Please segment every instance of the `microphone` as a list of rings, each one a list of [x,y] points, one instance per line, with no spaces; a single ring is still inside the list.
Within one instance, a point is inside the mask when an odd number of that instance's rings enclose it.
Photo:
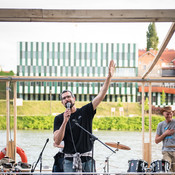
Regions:
[[[49,138],[47,138],[46,143],[49,142]]]
[[[69,102],[66,103],[66,108],[69,109],[70,109],[71,105],[71,103]]]

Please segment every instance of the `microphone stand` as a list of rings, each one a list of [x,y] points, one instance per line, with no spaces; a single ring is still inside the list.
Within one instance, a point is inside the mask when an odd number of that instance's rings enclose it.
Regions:
[[[79,124],[78,122],[74,120],[75,124],[87,133],[91,136],[92,146],[92,164],[91,169],[93,173],[93,164],[94,158],[93,160],[94,152],[94,141],[97,140],[98,141],[109,149],[114,153],[117,153],[113,150],[107,145],[100,140],[95,136],[80,125]]]
[[[46,141],[44,146],[42,150],[36,163],[34,167],[34,168],[31,169],[31,172],[34,172],[37,165],[40,160],[40,174],[42,170],[42,155],[47,143],[48,143],[49,139],[49,137]]]

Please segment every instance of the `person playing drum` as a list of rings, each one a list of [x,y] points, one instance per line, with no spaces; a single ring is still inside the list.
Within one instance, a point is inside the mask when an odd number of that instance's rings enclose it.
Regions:
[[[162,109],[162,114],[163,114],[165,118],[166,119],[158,124],[155,139],[155,143],[157,144],[161,142],[162,140],[163,144],[162,149],[163,159],[169,161],[170,165],[170,168],[171,172],[175,172],[175,119],[172,118],[174,113],[174,112],[171,107],[172,106],[167,106]]]

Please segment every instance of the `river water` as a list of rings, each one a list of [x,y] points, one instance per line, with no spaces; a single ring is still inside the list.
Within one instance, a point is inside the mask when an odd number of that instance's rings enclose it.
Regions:
[[[126,173],[128,169],[128,160],[137,160],[142,159],[142,132],[114,131],[93,131],[93,133],[97,138],[103,142],[118,142],[123,145],[125,145],[131,148],[131,150],[124,150],[120,149],[114,153],[97,140],[95,141],[94,146],[94,157],[96,161],[96,172],[105,172],[105,161],[108,156],[109,163],[109,170],[111,173],[120,172]],[[53,162],[54,161],[53,156],[58,152],[58,148],[53,147],[53,135],[52,131],[44,130],[17,130],[17,146],[21,147],[26,153],[28,159],[28,163],[32,164],[36,162],[44,146],[47,139],[49,138],[49,141],[46,146],[43,153],[42,160],[43,168],[52,168]],[[156,132],[152,132],[152,161],[157,160],[162,158],[161,149],[162,143],[156,144],[154,143],[155,133]],[[0,151],[4,148],[6,144],[6,130],[0,130]],[[144,136],[145,136],[145,142],[148,142],[149,137],[149,133],[146,132]],[[17,162],[21,160],[18,154],[17,156]],[[11,137],[13,141],[13,132],[10,132]],[[111,147],[114,151],[116,149]],[[39,169],[39,162],[37,167]]]

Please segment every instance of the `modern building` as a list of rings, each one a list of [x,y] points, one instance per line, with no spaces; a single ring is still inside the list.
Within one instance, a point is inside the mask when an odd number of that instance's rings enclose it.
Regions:
[[[115,60],[116,66],[116,77],[136,77],[138,74],[138,49],[136,44],[132,44],[128,43],[127,44],[113,43],[73,43],[39,42],[19,42],[19,54],[17,70],[17,76],[37,76],[70,77],[74,76],[83,77],[106,77],[108,72],[108,66],[111,59]],[[18,82],[17,87],[17,93],[19,98],[23,98],[25,100],[49,100],[52,95],[52,100],[60,100],[59,95],[64,89],[68,89],[72,91],[75,95],[78,101],[88,101],[93,99],[98,93],[103,83],[95,82]],[[111,83],[110,87],[106,96],[105,101],[117,101],[118,98],[120,98],[122,102],[136,102],[138,89],[137,83]]]

